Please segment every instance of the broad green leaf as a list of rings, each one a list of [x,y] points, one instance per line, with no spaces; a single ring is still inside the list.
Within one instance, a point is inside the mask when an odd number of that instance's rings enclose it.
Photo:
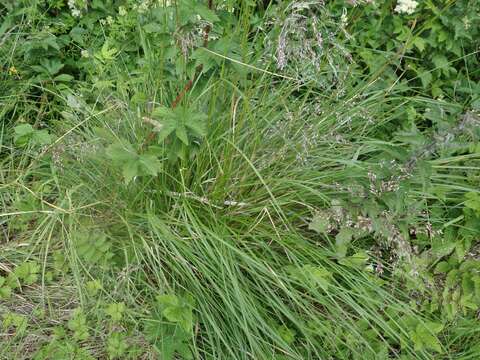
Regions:
[[[73,80],[75,78],[71,75],[67,74],[60,74],[54,78],[55,81],[64,82],[69,82]]]
[[[162,167],[160,162],[155,155],[144,154],[139,156],[139,161],[142,167],[147,174],[154,176],[156,176],[161,169]]]
[[[123,177],[126,184],[129,184],[133,178],[139,175],[139,163],[136,159],[127,162],[123,165],[122,170]]]
[[[189,143],[188,138],[187,131],[184,125],[178,125],[176,129],[176,136],[186,145],[190,144]]]
[[[455,248],[457,244],[454,242],[449,242],[437,241],[439,242],[435,242],[432,246],[432,253],[435,257],[440,258],[441,258],[448,255],[452,253]]]
[[[143,26],[143,29],[148,33],[162,33],[164,30],[164,26],[162,26],[154,21]]]
[[[158,295],[156,298],[157,301],[160,305],[165,306],[176,306],[179,304],[179,300],[177,296],[173,294],[165,294],[163,295]]]
[[[49,144],[52,142],[52,138],[50,134],[46,131],[48,130],[36,130],[33,134],[32,138],[33,140],[36,144],[45,145]]]
[[[207,117],[205,115],[201,114],[202,115],[197,115],[192,117],[190,120],[185,122],[185,126],[191,130],[192,130],[193,134],[198,137],[202,137],[206,136],[206,129],[204,121]]]
[[[346,254],[349,246],[354,234],[353,229],[347,227],[343,227],[345,228],[340,229],[339,233],[335,236],[336,242],[336,250],[337,256],[341,257],[345,257]]]
[[[425,349],[433,350],[439,353],[442,353],[442,348],[440,343],[436,336],[432,334],[433,331],[428,327],[426,325],[418,324],[415,332],[416,336],[416,339],[420,340],[422,344],[421,348],[427,348]]]
[[[425,39],[421,38],[422,37],[417,36],[413,41],[414,46],[417,47],[420,52],[423,52],[425,48],[426,44],[426,43]]]
[[[114,322],[117,322],[121,320],[124,312],[125,312],[126,308],[124,301],[119,303],[113,303],[109,304],[105,310],[106,314],[109,315]]]
[[[220,20],[216,14],[206,6],[200,2],[197,2],[194,7],[194,11],[198,13],[203,19],[212,23],[217,22]]]
[[[52,76],[58,73],[64,66],[59,60],[55,59],[44,59],[40,60],[41,65],[45,68],[49,75]]]
[[[441,273],[446,273],[451,269],[451,265],[448,262],[444,261],[440,261],[436,266],[434,270],[434,273],[438,274]]]
[[[116,162],[122,163],[127,162],[132,162],[136,160],[138,156],[136,151],[131,145],[127,143],[123,144],[119,143],[116,143],[111,145],[106,149],[106,153],[109,158]]]
[[[14,129],[15,135],[16,133],[16,137],[18,137],[30,134],[34,132],[35,131],[32,126],[33,125],[27,124],[19,124],[21,125],[17,125]]]
[[[327,231],[330,224],[329,220],[327,217],[320,215],[316,215],[309,224],[308,228],[318,233],[324,233]]]

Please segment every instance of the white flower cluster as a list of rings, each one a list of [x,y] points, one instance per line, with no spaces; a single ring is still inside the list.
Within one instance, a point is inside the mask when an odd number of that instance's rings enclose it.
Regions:
[[[418,2],[414,0],[398,0],[397,4],[395,8],[395,12],[402,14],[403,13],[410,15],[410,14],[414,13],[416,8],[418,4]]]
[[[81,10],[86,8],[86,2],[83,0],[68,0],[68,6],[70,10],[72,16],[76,17],[80,17],[82,12],[83,11]]]
[[[141,0],[139,4],[134,4],[132,8],[134,10],[141,14],[147,12],[152,5],[153,5],[151,0]]]

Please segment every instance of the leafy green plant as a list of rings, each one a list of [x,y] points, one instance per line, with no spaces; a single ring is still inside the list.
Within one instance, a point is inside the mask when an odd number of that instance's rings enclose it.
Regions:
[[[86,340],[90,336],[88,327],[87,323],[87,319],[82,309],[78,308],[73,311],[72,316],[68,322],[68,328],[73,331],[73,335],[74,339],[79,340]]]
[[[100,281],[98,280],[92,280],[85,283],[87,291],[87,293],[91,296],[96,296],[102,288],[102,285]]]
[[[126,341],[126,337],[124,334],[117,332],[112,332],[107,339],[107,352],[110,358],[122,358],[126,353],[128,349],[128,345]]]
[[[6,279],[6,278],[0,276],[0,299],[9,299],[12,293],[12,289],[9,285]]]
[[[437,337],[444,327],[443,323],[431,322],[427,322],[423,323],[410,319],[406,319],[407,325],[410,329],[409,334],[414,343],[415,349],[416,351],[420,351],[424,349],[432,350],[438,353],[444,353],[440,342]]]
[[[28,321],[26,316],[24,315],[12,312],[7,312],[3,314],[2,321],[2,328],[4,331],[13,330],[16,335],[20,336],[24,335],[28,325]]]
[[[165,359],[173,359],[176,353],[187,359],[193,358],[189,345],[192,337],[193,325],[193,316],[192,312],[194,304],[193,298],[189,295],[182,297],[173,294],[157,295],[153,317],[145,322],[145,334],[152,344]]]
[[[47,130],[37,130],[33,128],[31,124],[21,124],[14,127],[15,135],[14,140],[17,146],[25,146],[29,144],[36,145],[46,145],[51,143],[52,139],[50,135]]]
[[[100,265],[107,263],[109,259],[113,258],[113,254],[111,251],[111,244],[106,235],[107,234],[94,232],[83,231],[76,233],[74,241],[74,245],[78,255],[82,260],[91,265],[99,264]]]
[[[186,160],[186,150],[189,146],[193,146],[195,142],[201,140],[206,134],[206,128],[205,121],[207,117],[205,114],[195,112],[187,107],[179,106],[173,109],[165,107],[159,107],[153,110],[152,116],[159,121],[157,140],[160,142],[166,140],[169,148],[169,157],[173,159],[179,157]]]
[[[117,143],[109,146],[106,151],[108,156],[117,166],[121,167],[124,180],[126,184],[130,183],[136,176],[157,176],[161,170],[162,166],[158,158],[153,154],[140,154],[135,150],[131,144],[125,143]]]
[[[118,322],[121,320],[126,309],[125,303],[121,302],[119,303],[113,303],[109,304],[105,310],[105,313],[109,316],[113,323],[114,322]]]
[[[23,284],[27,285],[31,285],[35,283],[38,279],[39,274],[40,266],[37,262],[32,261],[24,262],[15,268],[14,274]]]

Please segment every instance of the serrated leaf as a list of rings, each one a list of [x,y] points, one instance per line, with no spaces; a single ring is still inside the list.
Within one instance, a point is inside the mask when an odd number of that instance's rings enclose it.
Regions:
[[[427,328],[427,324],[423,325],[424,324],[418,324],[415,333],[416,334],[416,338],[420,340],[422,344],[422,347],[427,349],[436,351],[436,352],[440,353],[442,352],[442,348],[440,343],[436,336],[432,334],[433,331],[428,326]]]
[[[324,233],[327,231],[330,224],[329,219],[324,216],[319,215],[315,215],[317,216],[314,216],[311,222],[309,223],[308,228],[318,233]]]
[[[158,295],[156,298],[157,301],[160,305],[165,306],[176,306],[179,304],[179,300],[177,296],[173,294],[165,294],[163,295]]]
[[[14,130],[15,133],[18,137],[30,134],[34,132],[34,128],[29,124],[20,124],[15,127]]]
[[[203,19],[212,23],[217,22],[220,20],[218,16],[215,13],[202,3],[199,2],[195,4],[194,11],[198,13]]]
[[[206,119],[206,116],[197,115],[195,118],[191,119],[185,123],[185,126],[191,130],[192,130],[193,134],[198,137],[202,137],[206,136],[206,129],[205,125],[203,121],[204,120]]]
[[[432,253],[435,257],[440,258],[448,255],[452,253],[455,248],[457,244],[454,242],[437,242],[433,244],[432,249]]]
[[[129,184],[133,178],[139,175],[139,163],[136,159],[126,162],[122,167],[122,173],[126,184]]]
[[[126,162],[135,161],[138,157],[137,153],[133,147],[129,143],[123,144],[119,143],[115,143],[107,147],[106,152],[107,156],[111,159],[116,162],[122,163]]]
[[[425,48],[426,43],[425,39],[422,38],[417,36],[414,40],[413,43],[416,48],[421,52],[423,52]]]
[[[64,82],[69,82],[73,80],[75,78],[71,75],[67,74],[60,74],[54,78],[55,81]]]
[[[337,256],[341,257],[345,257],[346,254],[349,246],[354,234],[353,229],[345,227],[341,229],[340,230],[338,234],[337,234],[335,238],[336,242],[336,250]]]
[[[187,131],[184,125],[178,125],[175,132],[177,137],[186,145],[190,144],[189,143],[188,138]]]
[[[39,130],[35,131],[32,137],[35,143],[42,145],[46,145],[51,143],[52,141],[51,135],[45,130]]]
[[[449,263],[445,261],[440,261],[436,266],[434,270],[434,273],[438,274],[443,273],[447,273],[451,268],[451,267]]]
[[[164,27],[159,24],[155,22],[151,22],[143,26],[143,29],[148,33],[160,33],[164,31]]]
[[[432,82],[433,76],[431,72],[427,71],[422,71],[418,75],[422,83],[423,88],[427,88],[430,83]]]
[[[162,167],[160,162],[155,155],[144,154],[139,156],[139,160],[140,164],[147,174],[154,176],[156,176],[161,169]]]

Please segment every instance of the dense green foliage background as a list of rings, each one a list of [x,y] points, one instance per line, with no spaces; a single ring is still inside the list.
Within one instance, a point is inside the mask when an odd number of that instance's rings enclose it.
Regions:
[[[0,3],[0,319],[0,358],[13,359],[476,359],[480,357],[480,83],[480,2],[473,0],[324,1],[182,0],[177,1],[15,0]]]

